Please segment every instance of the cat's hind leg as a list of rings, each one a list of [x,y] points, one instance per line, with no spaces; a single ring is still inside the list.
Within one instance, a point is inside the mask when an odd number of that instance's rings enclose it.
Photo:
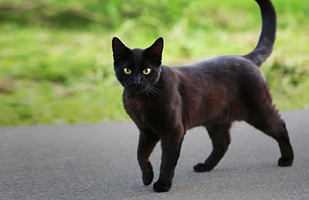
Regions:
[[[274,106],[269,107],[261,109],[257,111],[251,113],[251,115],[247,121],[249,124],[260,130],[266,134],[272,137],[278,142],[281,154],[281,158],[278,161],[278,165],[281,166],[291,166],[294,158],[292,146],[291,146],[287,130],[284,122],[281,118],[277,110],[275,110]]]
[[[204,172],[212,170],[219,162],[221,159],[225,154],[231,141],[230,137],[230,133],[229,130],[231,126],[231,122],[227,124],[213,125],[206,125],[206,128],[210,137],[212,141],[213,149],[210,155],[206,160],[204,163],[200,163],[194,166],[194,171],[199,172]]]

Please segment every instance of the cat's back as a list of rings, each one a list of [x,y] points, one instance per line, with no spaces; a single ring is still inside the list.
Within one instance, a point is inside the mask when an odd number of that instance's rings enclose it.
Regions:
[[[253,62],[247,59],[242,56],[232,55],[222,55],[224,56],[219,56],[209,59],[190,64],[186,65],[178,66],[174,66],[175,69],[178,69],[182,71],[189,71],[187,72],[199,70],[210,71],[215,70],[235,68],[241,70],[241,69],[250,67],[251,68],[259,68]]]
[[[187,65],[179,66],[175,66],[174,69],[178,71],[182,75],[185,77],[189,77],[194,78],[198,81],[218,79],[225,79],[224,83],[225,82],[242,79],[259,79],[259,81],[266,82],[265,78],[262,72],[259,67],[252,62],[252,61],[245,58],[242,56],[229,55],[225,56],[220,56],[206,60]]]

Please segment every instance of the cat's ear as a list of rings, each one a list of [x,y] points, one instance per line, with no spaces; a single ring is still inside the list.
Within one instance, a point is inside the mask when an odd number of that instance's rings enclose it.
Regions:
[[[144,52],[146,56],[148,56],[159,59],[161,60],[162,56],[163,46],[163,38],[161,37],[157,39],[149,48],[145,49],[145,51]]]
[[[131,52],[131,50],[127,47],[116,37],[114,37],[112,41],[112,47],[114,60],[116,60],[116,59],[130,54]]]

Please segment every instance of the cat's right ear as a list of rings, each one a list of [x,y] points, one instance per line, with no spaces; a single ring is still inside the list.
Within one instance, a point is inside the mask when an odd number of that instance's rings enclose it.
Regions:
[[[112,41],[112,47],[114,60],[116,60],[118,58],[129,55],[131,52],[131,50],[127,47],[116,37],[114,37]]]

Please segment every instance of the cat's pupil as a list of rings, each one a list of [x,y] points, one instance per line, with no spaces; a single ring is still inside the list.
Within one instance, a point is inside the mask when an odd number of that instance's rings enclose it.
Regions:
[[[150,68],[145,68],[147,69],[144,69],[143,73],[146,75],[150,74],[151,70]]]
[[[130,69],[126,68],[124,68],[125,75],[126,74],[131,74],[132,71]]]

